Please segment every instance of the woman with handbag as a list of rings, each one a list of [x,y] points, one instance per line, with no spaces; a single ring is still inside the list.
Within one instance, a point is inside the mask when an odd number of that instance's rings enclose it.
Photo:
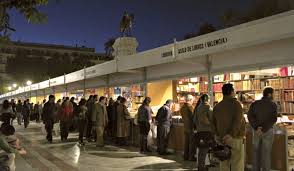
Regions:
[[[198,101],[194,111],[194,116],[193,121],[197,131],[196,138],[196,144],[199,149],[198,158],[198,171],[205,171],[208,169],[205,165],[205,160],[208,152],[211,145],[214,141],[212,125],[212,109],[209,103],[209,97],[207,94],[203,94]]]

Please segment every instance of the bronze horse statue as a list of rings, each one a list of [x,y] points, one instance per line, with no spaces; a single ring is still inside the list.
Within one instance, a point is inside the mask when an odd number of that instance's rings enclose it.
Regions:
[[[120,32],[122,37],[127,37],[132,36],[132,30],[134,19],[134,14],[130,14],[126,12],[124,12],[124,14],[121,20],[120,25]]]

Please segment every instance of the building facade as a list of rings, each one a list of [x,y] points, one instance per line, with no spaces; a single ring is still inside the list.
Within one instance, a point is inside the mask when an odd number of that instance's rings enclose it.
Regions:
[[[104,53],[96,53],[94,48],[90,48],[82,46],[83,47],[73,46],[56,45],[50,44],[29,43],[23,42],[11,42],[5,45],[0,45],[0,77],[2,84],[8,83],[8,82],[12,81],[12,77],[7,71],[7,63],[9,59],[14,57],[18,54],[19,55],[24,55],[31,58],[38,57],[42,57],[48,59],[58,57],[69,57],[72,61],[75,59],[88,58],[91,63],[96,64],[102,63],[110,59],[106,57]]]

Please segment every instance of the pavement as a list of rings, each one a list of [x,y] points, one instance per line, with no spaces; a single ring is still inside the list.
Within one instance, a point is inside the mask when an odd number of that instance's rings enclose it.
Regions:
[[[77,143],[77,133],[71,133],[69,137],[69,141],[65,143],[61,142],[60,137],[55,136],[52,144],[47,143],[44,134],[41,130],[41,123],[31,123],[26,129],[21,126],[14,124],[16,128],[16,135],[21,141],[22,146],[27,150],[28,154],[24,156],[17,156],[16,161],[16,170],[19,171],[141,171],[153,171],[162,170],[166,171],[181,170],[195,170],[195,162],[188,162],[183,160],[181,155],[158,156],[155,152],[145,155],[138,152],[138,148],[134,147],[119,147],[112,145],[107,145],[102,148],[97,148],[94,143],[86,143],[86,146],[80,147]]]

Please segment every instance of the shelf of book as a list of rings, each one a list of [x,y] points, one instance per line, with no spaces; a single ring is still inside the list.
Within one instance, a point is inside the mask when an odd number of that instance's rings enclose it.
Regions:
[[[253,78],[241,80],[229,80],[216,82],[213,84],[214,96],[214,100],[216,103],[222,100],[222,96],[221,89],[224,84],[229,82],[234,85],[235,91],[238,96],[238,100],[243,103],[244,110],[245,114],[248,110],[252,102],[261,98],[264,87],[270,86],[275,89],[274,94],[274,100],[278,103],[279,113],[294,114],[294,76],[290,76],[282,77],[272,76],[274,77],[269,77]],[[181,81],[181,84],[177,86],[178,99],[185,94],[190,94],[194,96],[196,101],[200,95],[208,92],[208,85],[205,78],[201,78],[197,81],[202,80],[202,82],[189,82],[188,83],[189,79],[185,79],[184,81]]]

